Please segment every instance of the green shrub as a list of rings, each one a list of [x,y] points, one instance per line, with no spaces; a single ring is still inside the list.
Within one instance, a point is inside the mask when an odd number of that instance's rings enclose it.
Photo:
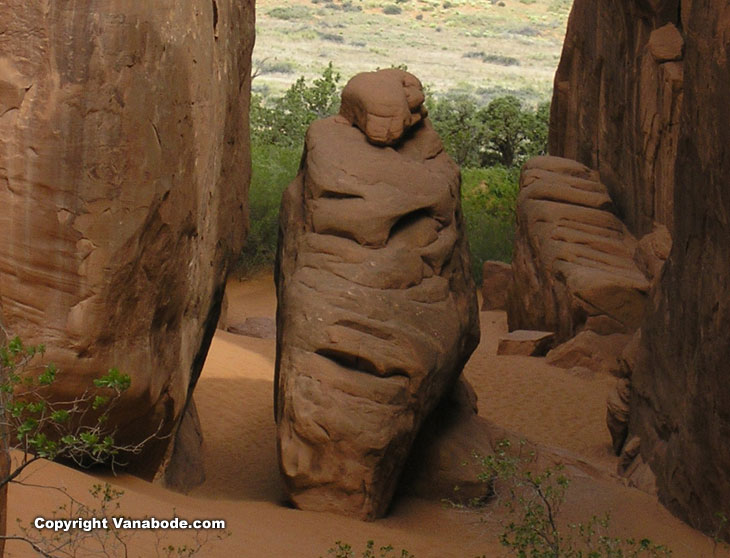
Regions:
[[[387,15],[397,15],[402,13],[402,9],[398,6],[394,5],[388,5],[383,8],[383,13]]]
[[[274,18],[284,20],[302,19],[308,17],[311,12],[306,6],[294,5],[295,6],[277,7],[272,9],[267,12],[268,15]]]
[[[459,94],[443,96],[429,101],[429,114],[436,130],[440,134],[446,150],[460,166],[485,167],[496,165],[508,167],[519,166],[530,157],[546,153],[549,112],[549,103],[543,103],[535,110],[523,107],[519,99],[510,95],[495,98],[489,104],[480,106],[470,95]]]
[[[512,247],[514,239],[515,220],[514,212],[518,190],[519,170],[500,167],[489,168],[462,168],[462,208],[471,255],[472,274],[477,284],[481,283],[483,262],[491,259],[509,263],[512,258]]]
[[[565,529],[558,519],[570,482],[561,465],[544,468],[537,467],[535,452],[526,452],[523,441],[515,452],[507,439],[497,444],[494,454],[476,457],[482,468],[479,478],[490,486],[493,496],[506,506],[509,517],[503,524],[504,530],[500,536],[500,543],[520,558],[649,558],[670,557],[672,553],[666,546],[654,544],[648,539],[619,538],[609,535],[610,519],[608,514],[601,517],[593,515],[588,521],[569,525]]]
[[[313,120],[334,114],[339,109],[339,86],[340,75],[334,69],[331,61],[323,72],[321,77],[308,84],[304,77],[300,77],[283,96],[266,102],[264,98],[258,95],[252,95],[250,114],[250,121],[252,142],[261,145],[277,145],[287,147],[297,147],[301,149],[306,131]]]
[[[301,157],[301,148],[291,147],[252,143],[252,178],[249,193],[249,217],[250,227],[245,246],[240,254],[237,270],[244,275],[268,268],[272,268],[275,260],[278,237],[278,221],[281,198],[283,192],[296,175]]]

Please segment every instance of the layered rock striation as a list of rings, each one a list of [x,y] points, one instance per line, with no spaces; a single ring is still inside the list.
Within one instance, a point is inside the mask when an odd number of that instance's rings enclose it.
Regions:
[[[341,115],[314,122],[307,133],[301,171],[283,196],[280,218],[280,239],[276,272],[278,303],[275,401],[280,467],[290,499],[297,507],[331,511],[370,520],[386,512],[408,453],[421,424],[445,393],[452,388],[479,339],[478,310],[461,210],[459,169],[446,154],[422,107],[423,95],[417,78],[398,69],[358,75],[344,88]]]
[[[112,365],[132,376],[132,384],[115,418],[119,443],[136,442],[157,431],[158,436],[132,464],[140,474],[152,476],[162,463],[170,437],[187,408],[192,418],[191,396],[217,322],[225,280],[233,256],[239,252],[246,230],[246,195],[250,171],[248,143],[248,96],[253,29],[253,2],[232,0],[129,2],[43,2],[36,0],[4,0],[3,10],[14,15],[0,22],[0,280],[0,319],[4,328],[31,344],[45,343],[48,357],[63,371],[54,387],[61,398],[81,392]]]
[[[676,159],[683,102],[683,45],[678,0],[654,0],[630,3],[618,9],[609,1],[590,2],[579,0],[574,3],[569,20],[562,56],[556,74],[549,137],[549,154],[576,160],[598,171],[621,217],[633,234],[639,237],[652,231],[655,223],[663,224],[672,232]]]
[[[508,308],[509,330],[525,329],[554,331],[558,342],[566,341],[583,329],[591,329],[602,334],[632,331],[638,327],[644,312],[649,283],[633,261],[637,241],[613,211],[612,201],[595,172],[577,162],[557,157],[536,157],[527,162],[520,177],[520,191],[517,207],[517,226],[512,267],[513,273]]]

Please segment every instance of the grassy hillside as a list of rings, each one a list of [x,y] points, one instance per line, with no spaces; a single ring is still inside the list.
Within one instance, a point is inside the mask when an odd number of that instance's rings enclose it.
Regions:
[[[253,66],[259,71],[253,83],[254,92],[279,95],[301,74],[310,79],[319,75],[331,59],[342,74],[343,82],[357,72],[404,64],[435,93],[468,93],[484,101],[500,95],[513,94],[531,104],[550,99],[553,75],[558,62],[571,0],[258,0],[257,5],[257,34]]]

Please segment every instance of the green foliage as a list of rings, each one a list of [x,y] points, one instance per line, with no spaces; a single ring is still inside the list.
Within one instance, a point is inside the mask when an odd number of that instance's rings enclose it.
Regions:
[[[483,262],[487,260],[511,261],[514,236],[515,208],[518,191],[519,169],[495,166],[486,168],[474,168],[466,167],[462,169],[462,208],[471,255],[472,274],[478,285],[481,281],[481,277]]]
[[[374,541],[368,540],[365,548],[361,554],[361,558],[416,558],[415,556],[403,548],[399,554],[392,554],[396,550],[390,545],[379,547],[377,555],[376,552]],[[328,556],[335,558],[356,558],[356,554],[350,545],[336,540],[335,547],[328,549]]]
[[[515,66],[520,65],[520,61],[516,58],[508,56],[490,53],[486,53],[483,51],[469,51],[462,56],[468,58],[479,59],[486,63],[496,64],[504,66]]]
[[[290,20],[306,18],[310,15],[311,11],[306,6],[296,5],[292,5],[294,6],[278,7],[272,9],[267,12],[269,16],[283,20]]]
[[[549,103],[543,103],[535,110],[523,107],[519,99],[510,95],[495,98],[487,106],[480,106],[469,95],[451,95],[432,100],[429,104],[429,114],[436,130],[442,138],[446,149],[460,166],[486,167],[498,164],[508,167],[519,166],[530,157],[547,153],[547,131],[549,115]]]
[[[121,396],[130,386],[131,378],[113,368],[105,375],[93,381],[96,390],[86,392],[66,401],[51,400],[48,390],[58,379],[60,373],[54,364],[50,363],[38,369],[31,367],[31,360],[45,351],[43,346],[26,346],[18,337],[14,337],[4,346],[0,347],[0,428],[9,435],[3,437],[4,446],[0,449],[7,452],[12,448],[22,451],[22,459],[6,478],[0,479],[0,487],[16,478],[24,468],[37,459],[68,459],[80,465],[108,462],[115,463],[117,456],[126,451],[140,451],[138,446],[121,447],[114,443],[113,434],[106,426],[109,415],[118,403]]]
[[[249,274],[258,270],[272,267],[275,259],[278,236],[278,219],[282,193],[296,175],[301,157],[301,148],[252,143],[252,178],[249,193],[250,230],[239,259],[238,270],[241,274]]]
[[[541,469],[537,467],[535,452],[526,452],[522,441],[517,451],[513,451],[509,440],[503,440],[497,444],[494,454],[476,457],[483,468],[479,478],[493,488],[494,494],[507,507],[509,519],[503,523],[504,529],[499,541],[518,558],[654,558],[671,556],[671,551],[663,545],[656,545],[646,538],[640,539],[614,537],[609,534],[610,516],[594,516],[585,523],[569,524],[566,529],[558,522],[558,515],[565,498],[570,482],[560,465]],[[506,487],[506,494],[498,494],[495,488],[500,480]]]
[[[295,147],[301,149],[307,128],[316,119],[325,117],[335,113],[339,108],[338,84],[341,76],[334,69],[331,61],[320,77],[314,80],[311,85],[307,83],[304,77],[300,77],[283,96],[266,103],[260,95],[252,95],[250,118],[252,143],[260,145],[276,145],[284,147]]]
[[[387,5],[382,10],[384,14],[389,15],[397,15],[402,13],[402,9],[399,6],[395,5]]]

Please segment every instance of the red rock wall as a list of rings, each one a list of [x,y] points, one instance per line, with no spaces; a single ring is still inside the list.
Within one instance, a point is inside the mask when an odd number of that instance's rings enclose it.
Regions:
[[[639,234],[648,232],[653,220],[668,224],[674,244],[644,319],[641,355],[632,379],[634,391],[631,407],[630,430],[641,437],[641,454],[655,472],[660,499],[681,518],[711,533],[718,528],[716,512],[730,513],[730,383],[727,376],[730,359],[730,101],[730,7],[721,0],[654,2],[616,3],[576,0],[571,16],[563,57],[557,74],[550,135],[551,153],[575,158],[599,170],[630,227]],[[684,61],[662,61],[674,38],[651,33],[671,21],[682,32]]]
[[[600,172],[600,181],[607,186],[621,216],[631,231],[639,237],[651,231],[654,220],[672,229],[672,199],[674,187],[674,168],[679,116],[682,104],[682,61],[666,60],[675,57],[662,51],[672,46],[670,39],[657,34],[650,43],[652,32],[671,22],[678,27],[678,0],[649,0],[623,3],[619,6],[606,0],[576,0],[571,13],[562,57],[556,74],[549,139],[549,154],[577,160]]]
[[[157,0],[148,3],[117,0],[0,0],[0,26],[0,319],[5,328],[28,343],[46,343],[48,357],[65,373],[57,390],[76,393],[113,365],[132,376],[132,387],[119,419],[121,440],[134,440],[163,424],[163,434],[172,430],[186,407],[214,331],[229,264],[240,249],[246,232],[246,197],[250,174],[248,119],[250,56],[254,38],[252,0]],[[150,445],[139,464],[148,475],[156,470],[168,441]]]
[[[684,108],[682,112],[676,170],[675,217],[673,249],[664,272],[654,308],[645,323],[643,339],[644,353],[643,363],[634,376],[635,399],[632,405],[631,429],[642,437],[642,454],[656,474],[661,498],[671,510],[707,532],[715,532],[718,526],[717,511],[730,516],[730,290],[730,91],[728,84],[730,73],[730,5],[717,0],[703,0],[682,4],[682,19],[686,44]],[[726,525],[725,536],[730,535]]]

